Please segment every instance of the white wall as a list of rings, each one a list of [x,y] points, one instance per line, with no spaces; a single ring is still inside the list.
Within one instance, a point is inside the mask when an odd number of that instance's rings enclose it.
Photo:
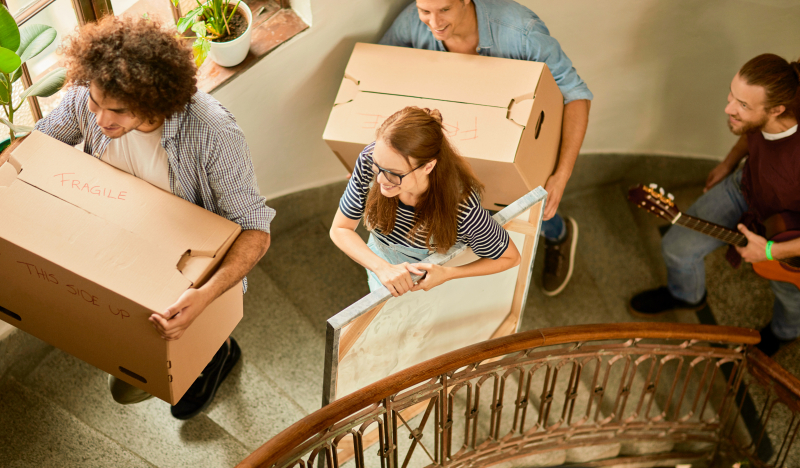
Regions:
[[[596,96],[583,152],[656,153],[722,158],[734,141],[726,127],[723,110],[731,78],[745,61],[759,53],[772,52],[794,60],[800,57],[800,6],[795,0],[521,0],[545,21]],[[312,28],[281,47],[214,95],[235,114],[248,139],[262,192],[269,198],[343,179],[346,173],[321,138],[348,57],[355,42],[375,42],[408,0],[311,0]]]
[[[245,132],[251,151],[262,193],[269,198],[344,179],[347,173],[321,138],[348,59],[356,42],[376,42],[408,0],[311,0],[312,27],[273,52],[231,83],[213,94],[232,112]]]

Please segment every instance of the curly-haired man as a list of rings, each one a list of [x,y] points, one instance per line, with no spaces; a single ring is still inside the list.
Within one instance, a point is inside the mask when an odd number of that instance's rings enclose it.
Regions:
[[[85,152],[103,161],[241,225],[243,231],[230,249],[218,270],[204,286],[186,291],[164,314],[153,314],[149,320],[165,340],[177,340],[213,299],[238,284],[266,252],[270,243],[270,224],[276,212],[267,206],[259,191],[244,135],[232,115],[214,98],[196,89],[196,69],[190,52],[157,22],[143,19],[107,17],[98,23],[85,26],[62,44],[68,70],[67,81],[71,86],[59,106],[36,124],[36,129],[67,144],[76,145],[83,141]],[[238,360],[241,352],[235,341],[229,338],[181,400],[170,410],[179,419],[191,418],[208,406],[220,384]],[[151,395],[109,375],[109,386],[116,401],[125,405],[149,399]]]

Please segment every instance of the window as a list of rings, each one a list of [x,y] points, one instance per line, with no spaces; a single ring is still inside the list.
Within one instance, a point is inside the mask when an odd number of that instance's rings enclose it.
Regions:
[[[160,19],[165,22],[175,22],[182,12],[194,8],[197,0],[180,0],[178,8],[173,7],[171,0],[0,0],[10,11],[20,27],[28,22],[48,25],[56,29],[58,35],[56,41],[38,56],[23,65],[23,78],[14,84],[13,94],[17,99],[23,90],[53,69],[62,65],[56,51],[58,45],[63,38],[73,33],[77,27],[109,14],[146,16]],[[251,52],[242,64],[231,68],[223,68],[207,60],[198,72],[198,86],[201,90],[209,92],[228,81],[237,73],[246,69],[280,44],[309,27],[290,8],[287,0],[246,0],[254,15],[253,28],[262,32],[254,35]],[[63,95],[63,90],[48,98],[30,97],[15,115],[15,122],[24,125],[31,125],[55,108]]]

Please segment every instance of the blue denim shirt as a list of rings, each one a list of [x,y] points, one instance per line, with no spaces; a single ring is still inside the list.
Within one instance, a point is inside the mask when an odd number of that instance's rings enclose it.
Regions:
[[[479,44],[477,51],[480,55],[521,60],[526,60],[546,63],[563,95],[565,104],[574,100],[593,99],[593,95],[584,82],[577,73],[570,60],[561,48],[557,40],[552,37],[543,21],[529,9],[511,0],[472,0],[476,10],[479,34]],[[444,44],[435,38],[429,28],[419,18],[416,4],[412,3],[399,15],[381,40],[379,44],[440,51],[446,51]]]

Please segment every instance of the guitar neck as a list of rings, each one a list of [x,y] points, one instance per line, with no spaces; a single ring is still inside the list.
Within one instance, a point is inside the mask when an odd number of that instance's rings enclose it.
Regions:
[[[723,242],[741,247],[743,247],[747,244],[747,240],[744,235],[737,231],[712,223],[682,213],[674,222],[674,223],[715,238]]]

